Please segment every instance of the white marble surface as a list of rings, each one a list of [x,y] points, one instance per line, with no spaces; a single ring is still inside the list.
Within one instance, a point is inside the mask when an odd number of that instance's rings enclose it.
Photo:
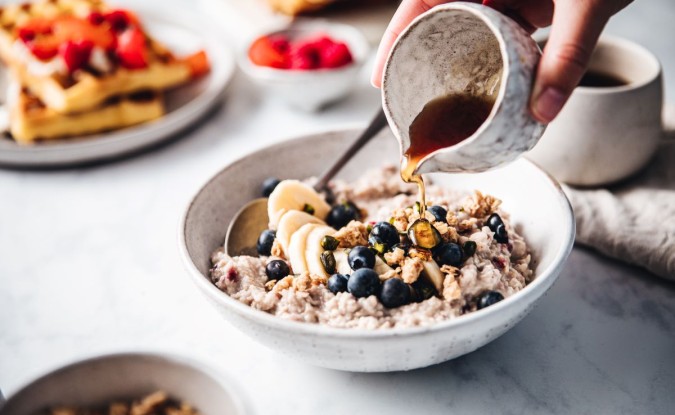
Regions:
[[[353,374],[314,368],[288,359],[240,334],[217,316],[186,277],[178,257],[176,239],[178,218],[192,192],[225,162],[287,136],[365,122],[374,111],[380,96],[368,86],[366,72],[357,91],[347,100],[318,115],[299,114],[259,95],[242,77],[237,78],[225,104],[181,139],[150,153],[99,167],[51,172],[0,171],[0,387],[9,394],[31,378],[65,362],[103,352],[140,349],[173,351],[213,363],[239,380],[257,414],[432,413],[673,413],[675,402],[675,287],[641,271],[576,247],[556,285],[536,309],[509,333],[470,355],[433,367],[406,373],[382,374]],[[633,5],[611,23],[608,31],[640,41],[659,55],[666,70],[667,96],[674,101],[675,61],[672,51],[675,5],[669,0],[644,0]]]

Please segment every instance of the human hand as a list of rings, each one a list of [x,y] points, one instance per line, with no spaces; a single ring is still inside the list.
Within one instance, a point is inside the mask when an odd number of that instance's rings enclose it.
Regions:
[[[500,11],[516,20],[526,30],[531,33],[537,29],[551,25],[551,31],[538,66],[530,102],[530,110],[533,116],[544,124],[552,121],[559,112],[584,74],[592,52],[603,29],[610,17],[628,5],[633,0],[484,0],[482,3]],[[415,17],[440,4],[447,3],[453,0],[403,0],[388,27],[379,47],[371,82],[375,87],[380,87],[384,63],[395,40]]]

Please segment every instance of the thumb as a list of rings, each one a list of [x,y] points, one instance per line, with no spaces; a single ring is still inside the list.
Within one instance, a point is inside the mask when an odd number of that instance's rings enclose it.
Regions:
[[[612,13],[608,10],[604,10],[601,2],[592,0],[557,0],[555,6],[550,35],[539,63],[530,104],[532,115],[541,122],[546,123],[552,121],[559,112],[579,82],[586,70],[591,54],[604,27]]]

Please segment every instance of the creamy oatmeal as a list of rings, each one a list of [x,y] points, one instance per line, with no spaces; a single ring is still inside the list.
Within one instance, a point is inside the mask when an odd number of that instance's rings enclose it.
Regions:
[[[219,289],[242,303],[285,319],[344,328],[381,328],[422,326],[453,318],[490,305],[524,288],[533,278],[530,253],[524,240],[510,224],[508,214],[500,209],[500,200],[480,192],[458,193],[431,184],[427,186],[427,208],[422,219],[416,195],[417,186],[402,183],[395,167],[370,171],[355,183],[333,182],[331,188],[334,202],[332,206],[305,184],[295,181],[281,181],[269,197],[270,229],[261,235],[258,245],[259,257],[245,256],[228,257],[221,247],[212,256],[211,279]]]

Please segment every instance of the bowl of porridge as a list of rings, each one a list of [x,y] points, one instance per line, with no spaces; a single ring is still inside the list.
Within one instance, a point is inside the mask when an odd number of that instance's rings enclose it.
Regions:
[[[557,182],[524,158],[500,169],[478,174],[431,174],[426,177],[426,206],[418,204],[417,187],[401,181],[397,165],[400,157],[397,141],[388,132],[380,134],[353,158],[329,186],[330,191],[320,194],[311,189],[312,180],[358,135],[358,130],[342,130],[297,138],[257,151],[226,166],[200,189],[189,204],[179,230],[181,252],[192,280],[223,317],[248,335],[271,348],[308,363],[334,369],[367,372],[406,370],[432,365],[469,353],[502,335],[522,319],[553,284],[574,244],[574,217],[568,202]],[[244,253],[225,252],[222,247],[231,218],[243,205],[261,195],[263,182],[268,193],[267,228],[259,236],[256,246]],[[278,177],[282,181],[271,183],[268,177]]]

